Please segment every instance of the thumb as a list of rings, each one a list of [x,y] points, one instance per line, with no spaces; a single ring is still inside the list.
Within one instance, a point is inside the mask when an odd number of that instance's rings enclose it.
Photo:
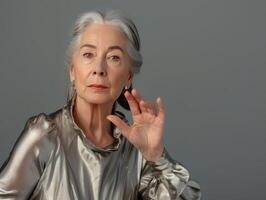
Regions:
[[[117,116],[115,115],[109,115],[108,114],[107,119],[110,121],[119,129],[126,138],[128,137],[130,128],[124,121]]]

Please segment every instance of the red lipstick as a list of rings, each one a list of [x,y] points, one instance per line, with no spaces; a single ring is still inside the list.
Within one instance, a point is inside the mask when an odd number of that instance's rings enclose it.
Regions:
[[[91,84],[87,87],[97,88],[102,89],[109,88],[105,86],[104,85],[96,84],[95,84]]]

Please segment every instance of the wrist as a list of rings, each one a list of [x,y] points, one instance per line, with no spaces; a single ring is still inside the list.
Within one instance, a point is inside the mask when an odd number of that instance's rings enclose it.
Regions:
[[[144,158],[148,161],[155,162],[161,158],[163,154],[164,150],[164,146],[162,144],[161,146],[152,151],[147,155],[145,157],[145,154],[143,154]]]

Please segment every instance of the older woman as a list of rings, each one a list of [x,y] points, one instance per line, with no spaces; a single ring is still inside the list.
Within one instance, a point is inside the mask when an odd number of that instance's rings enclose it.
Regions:
[[[136,89],[132,89],[133,75],[139,72],[142,61],[140,53],[140,44],[138,32],[132,21],[114,12],[90,12],[84,14],[77,20],[74,30],[73,37],[68,50],[68,60],[71,84],[70,84],[68,100],[64,107],[51,114],[42,113],[29,119],[26,124],[9,157],[2,167],[0,177],[0,199],[8,199],[75,200],[90,199],[94,200],[117,199],[200,199],[200,189],[197,183],[191,181],[188,171],[179,163],[171,159],[162,142],[165,113],[161,98],[156,99],[158,109],[154,108],[151,103],[144,100]],[[133,124],[130,125],[123,114],[116,110],[116,102],[126,109],[131,109]]]

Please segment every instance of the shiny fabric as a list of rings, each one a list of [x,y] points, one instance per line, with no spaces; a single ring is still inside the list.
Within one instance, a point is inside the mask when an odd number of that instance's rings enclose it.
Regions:
[[[166,150],[158,161],[154,162],[146,161],[138,150],[126,140],[118,129],[114,128],[113,134],[116,141],[113,144],[105,148],[98,148],[88,140],[83,132],[76,124],[73,119],[72,111],[75,98],[72,98],[64,107],[51,114],[40,113],[39,115],[32,117],[28,120],[9,157],[1,168],[0,175],[0,199],[11,200],[16,199],[61,200],[110,200],[157,199],[168,200],[166,199],[195,200],[200,199],[201,194],[199,185],[190,179],[189,172],[179,163],[171,159]],[[118,112],[114,113],[126,121],[125,117]]]

